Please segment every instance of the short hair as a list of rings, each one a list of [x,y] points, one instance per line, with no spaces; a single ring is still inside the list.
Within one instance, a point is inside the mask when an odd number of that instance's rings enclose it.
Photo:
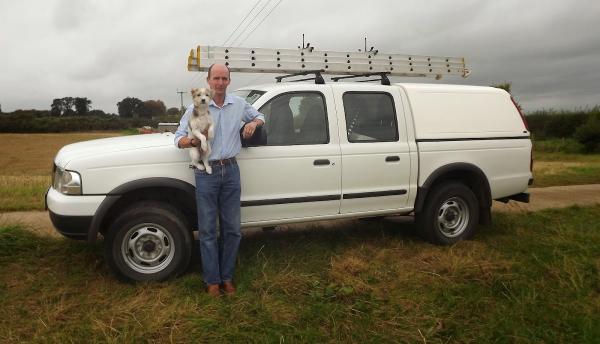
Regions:
[[[210,78],[211,72],[212,69],[215,64],[211,64],[208,69],[208,74],[207,78]],[[226,69],[227,68],[229,76],[230,78],[230,74],[231,72],[229,66],[225,64]]]

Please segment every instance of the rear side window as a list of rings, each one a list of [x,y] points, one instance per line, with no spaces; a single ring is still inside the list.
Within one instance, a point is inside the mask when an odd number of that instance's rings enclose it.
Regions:
[[[343,99],[347,130],[348,142],[389,142],[398,140],[397,121],[393,99],[390,94],[382,92],[348,92],[343,95]]]

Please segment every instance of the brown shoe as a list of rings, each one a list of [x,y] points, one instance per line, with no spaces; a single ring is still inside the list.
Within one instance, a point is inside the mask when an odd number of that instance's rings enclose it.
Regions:
[[[213,297],[218,297],[221,295],[220,292],[220,288],[218,284],[209,284],[206,288],[206,293]]]
[[[232,295],[236,293],[236,289],[235,286],[232,281],[226,281],[222,283],[222,288],[225,294],[230,295]]]

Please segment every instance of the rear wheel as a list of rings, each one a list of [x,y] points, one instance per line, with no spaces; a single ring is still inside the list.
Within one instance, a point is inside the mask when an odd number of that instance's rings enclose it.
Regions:
[[[471,238],[476,231],[479,215],[478,201],[472,190],[462,183],[456,182],[449,182],[441,184],[431,191],[426,200],[422,212],[418,213],[416,217],[418,229],[421,235],[427,240],[435,244],[444,245],[449,245],[457,242],[461,240]]]
[[[111,268],[121,280],[130,281],[160,281],[180,274],[185,271],[189,264],[192,250],[192,238],[189,226],[186,219],[180,211],[168,204],[159,202],[142,202],[132,206],[119,216],[110,227],[106,237],[105,248],[106,260]]]

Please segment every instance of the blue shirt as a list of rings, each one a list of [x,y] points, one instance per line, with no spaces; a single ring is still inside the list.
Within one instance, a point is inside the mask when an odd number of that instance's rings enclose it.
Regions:
[[[257,118],[264,122],[264,115],[259,112],[255,109],[242,98],[234,95],[226,94],[223,106],[219,108],[212,99],[209,105],[209,111],[213,118],[215,135],[211,145],[212,150],[208,160],[219,160],[234,157],[239,153],[241,149],[240,130],[242,126],[242,121],[247,123]],[[192,103],[187,108],[180,121],[179,126],[175,134],[174,144],[178,147],[179,140],[183,137],[187,137],[188,133],[188,123],[194,107]]]

